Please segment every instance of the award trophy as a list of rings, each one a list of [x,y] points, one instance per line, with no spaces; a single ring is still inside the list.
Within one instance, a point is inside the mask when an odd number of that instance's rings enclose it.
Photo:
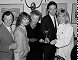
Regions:
[[[48,36],[48,31],[47,30],[44,30],[43,34],[44,33],[46,37],[45,38],[45,43],[49,43],[50,42],[46,39],[48,39],[47,34]]]

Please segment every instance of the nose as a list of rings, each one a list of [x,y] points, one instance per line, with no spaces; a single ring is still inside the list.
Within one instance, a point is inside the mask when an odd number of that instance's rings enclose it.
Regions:
[[[29,20],[28,21],[29,23]]]

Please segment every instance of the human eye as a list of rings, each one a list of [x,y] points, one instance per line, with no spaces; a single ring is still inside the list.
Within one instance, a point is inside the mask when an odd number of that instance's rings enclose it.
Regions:
[[[13,21],[13,19],[10,20]]]
[[[60,17],[60,15],[57,16]]]
[[[13,21],[13,19],[7,19],[7,21]]]

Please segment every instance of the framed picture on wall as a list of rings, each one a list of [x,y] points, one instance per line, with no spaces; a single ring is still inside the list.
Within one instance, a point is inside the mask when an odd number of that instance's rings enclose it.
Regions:
[[[47,6],[48,3],[43,3],[41,8],[42,16],[45,16],[47,13],[47,8],[46,10]],[[67,3],[57,3],[58,9],[61,8],[68,10],[67,9]]]
[[[73,3],[72,5],[72,9],[71,18],[71,22],[72,24],[76,24],[77,22],[77,3]]]
[[[19,13],[24,11],[24,5],[22,4],[0,4],[0,22],[1,24],[2,14],[6,11],[11,11],[12,12],[14,16],[14,19],[15,21],[17,16],[18,18]],[[14,24],[15,24],[15,23],[14,22]]]

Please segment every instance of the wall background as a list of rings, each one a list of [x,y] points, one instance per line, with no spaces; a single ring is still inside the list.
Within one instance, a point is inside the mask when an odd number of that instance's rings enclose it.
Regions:
[[[67,9],[69,13],[71,19],[72,6],[72,3],[77,3],[77,0],[46,0],[47,1],[45,2],[45,0],[42,1],[44,2],[42,3],[48,3],[50,1],[55,1],[57,3],[67,3]],[[27,7],[24,0],[20,1],[22,0],[0,0],[0,4],[24,4],[24,11],[30,13],[31,10]],[[27,0],[28,5],[30,6],[31,2],[35,2],[36,4],[36,6],[38,6],[41,0]],[[75,36],[77,36],[77,24],[72,24],[74,28]],[[40,11],[41,11],[41,6],[37,9]]]

